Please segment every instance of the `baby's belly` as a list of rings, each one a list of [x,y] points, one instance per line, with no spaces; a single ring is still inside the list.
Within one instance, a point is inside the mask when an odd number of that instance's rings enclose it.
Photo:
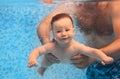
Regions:
[[[71,62],[71,60],[66,58],[62,59],[60,59],[60,63],[66,64],[70,64]]]

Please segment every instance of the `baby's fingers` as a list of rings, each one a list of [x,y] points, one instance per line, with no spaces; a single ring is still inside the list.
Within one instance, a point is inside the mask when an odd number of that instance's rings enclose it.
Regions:
[[[107,64],[106,63],[102,61],[101,64],[103,65]]]
[[[100,63],[104,64],[103,65],[112,63],[114,60],[113,58],[109,57],[108,57]]]
[[[28,67],[37,66],[38,63],[36,62],[29,62],[28,65]]]
[[[113,58],[109,57],[110,59],[110,63],[111,63],[115,60]]]
[[[108,57],[108,59],[106,61],[107,64],[109,64],[113,62],[115,60],[111,57]]]

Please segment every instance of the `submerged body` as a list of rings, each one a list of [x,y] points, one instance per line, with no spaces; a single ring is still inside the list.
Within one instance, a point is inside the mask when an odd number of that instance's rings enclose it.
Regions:
[[[45,54],[43,55],[50,53],[56,57],[61,63],[71,63],[70,59],[75,55],[80,54],[81,54],[94,58],[99,61],[101,61],[101,62],[103,65],[108,64],[113,62],[113,58],[110,57],[106,55],[101,51],[97,49],[89,47],[79,43],[74,40],[73,39],[74,33],[73,22],[71,17],[67,14],[62,13],[60,14],[59,14],[53,17],[51,22],[53,38],[53,41],[50,42],[40,47],[33,50],[30,55],[28,65],[30,67],[37,65],[37,58],[42,55]],[[46,61],[45,61],[46,59],[44,58],[44,61],[42,63],[41,70],[45,70],[49,65],[50,63],[51,65],[54,64]],[[45,71],[41,71],[41,74],[45,73],[43,72]]]
[[[74,65],[79,68],[84,68],[90,64],[89,68],[88,66],[87,75],[88,79],[98,79],[96,78],[103,79],[113,79],[120,78],[120,69],[119,71],[120,65],[120,27],[120,2],[118,1],[114,1],[108,2],[102,1],[104,2],[83,2],[70,4],[66,5],[56,8],[56,10],[49,14],[40,24],[38,28],[38,34],[43,44],[49,42],[49,33],[50,29],[51,29],[49,24],[50,24],[51,17],[59,13],[63,13],[63,11],[72,15],[76,20],[80,29],[81,33],[83,33],[86,41],[86,45],[96,48],[100,49],[102,51],[106,54],[113,57],[115,60],[115,62],[109,65],[106,65],[104,66],[98,63],[96,63],[91,64],[93,62],[93,59],[81,56],[78,55],[73,58],[71,60]],[[49,61],[54,62],[56,62],[54,57],[51,58],[50,55],[46,55],[46,57]]]

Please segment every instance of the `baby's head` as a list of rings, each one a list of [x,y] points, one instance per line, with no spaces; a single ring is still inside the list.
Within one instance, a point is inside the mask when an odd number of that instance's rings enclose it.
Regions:
[[[65,13],[62,13],[58,14],[52,17],[51,24],[52,29],[54,26],[54,22],[55,22],[61,19],[67,18],[72,21],[71,22],[72,26],[73,25],[73,21],[70,15]]]
[[[73,29],[74,25],[73,27],[73,21],[70,15],[69,15],[65,13],[61,13],[56,15],[52,18],[51,23],[51,27],[54,39],[58,42],[62,42],[61,41],[65,43],[65,41],[69,41],[73,38],[74,34],[74,27]]]

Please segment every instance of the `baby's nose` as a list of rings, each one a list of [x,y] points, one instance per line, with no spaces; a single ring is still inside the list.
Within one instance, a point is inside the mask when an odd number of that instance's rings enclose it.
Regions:
[[[62,32],[62,36],[65,36],[67,34],[64,30],[64,32]]]

